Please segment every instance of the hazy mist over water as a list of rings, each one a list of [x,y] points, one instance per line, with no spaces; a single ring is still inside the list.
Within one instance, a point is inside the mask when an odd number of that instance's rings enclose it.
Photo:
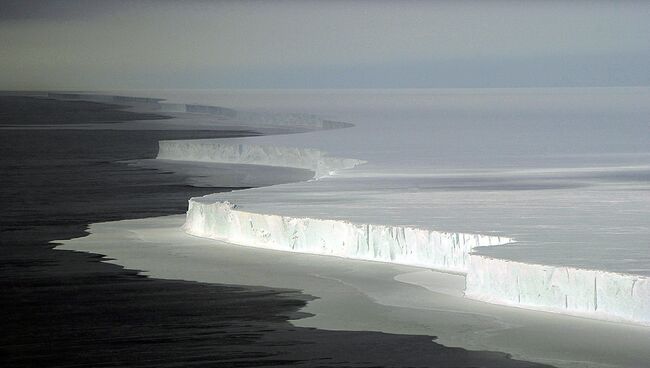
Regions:
[[[566,86],[637,86],[650,84],[650,72],[647,67],[650,57],[650,3],[640,1],[510,2],[505,1],[473,2],[363,1],[349,2],[245,1],[152,1],[2,0],[0,4],[0,41],[2,49],[0,89],[227,88],[377,88]]]

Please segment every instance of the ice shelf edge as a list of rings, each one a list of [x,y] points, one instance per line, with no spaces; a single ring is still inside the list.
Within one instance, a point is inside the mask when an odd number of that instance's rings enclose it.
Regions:
[[[330,175],[337,170],[348,169],[364,163],[365,161],[353,159],[333,157],[318,149],[285,147],[281,146],[249,144],[240,144],[220,143],[210,140],[177,140],[173,141],[160,141],[157,159],[183,161],[225,163],[232,164],[247,164],[288,167],[314,171],[314,178],[319,178]]]
[[[296,217],[256,213],[239,210],[236,206],[226,201],[206,202],[193,197],[189,202],[186,220],[183,229],[191,235],[220,240],[240,245],[295,252],[342,257],[352,259],[390,263],[430,268],[448,272],[467,273],[470,252],[474,247],[499,245],[511,242],[509,238],[476,234],[443,232],[410,227],[352,223],[347,221]]]
[[[491,303],[597,319],[619,322],[625,322],[650,326],[650,279],[645,276],[597,270],[593,270],[570,267],[526,263],[471,254],[469,268],[466,278],[466,297]]]

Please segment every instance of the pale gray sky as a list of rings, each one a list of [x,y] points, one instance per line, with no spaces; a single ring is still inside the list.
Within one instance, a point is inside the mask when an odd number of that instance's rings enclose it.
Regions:
[[[0,0],[0,89],[211,88],[310,88],[447,87],[568,86],[650,85],[650,2],[614,1],[436,1],[252,1],[226,2],[214,1]]]

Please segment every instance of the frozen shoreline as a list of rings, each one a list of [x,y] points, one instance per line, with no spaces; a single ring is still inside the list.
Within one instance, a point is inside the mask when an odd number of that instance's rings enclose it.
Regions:
[[[437,342],[450,347],[461,347],[472,350],[504,351],[519,359],[550,364],[560,367],[640,367],[650,360],[650,330],[644,327],[574,317],[484,303],[463,297],[464,277],[415,267],[280,251],[236,245],[189,235],[179,230],[185,220],[183,215],[92,224],[86,237],[62,241],[60,248],[104,254],[113,259],[109,261],[132,269],[143,269],[145,275],[156,278],[189,280],[203,282],[276,287],[298,289],[319,298],[309,302],[302,311],[313,316],[292,321],[297,326],[333,330],[379,331],[388,333],[438,336]]]

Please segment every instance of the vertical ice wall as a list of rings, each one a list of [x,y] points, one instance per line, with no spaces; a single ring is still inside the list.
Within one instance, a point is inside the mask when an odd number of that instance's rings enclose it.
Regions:
[[[249,164],[287,167],[313,170],[317,179],[337,170],[351,168],[364,162],[360,160],[332,157],[317,149],[297,148],[264,145],[219,143],[212,140],[193,140],[187,141],[178,140],[174,141],[159,141],[158,159],[204,162],[213,162],[235,164]]]
[[[470,252],[474,247],[497,245],[510,242],[509,238],[473,234],[440,232],[409,227],[363,224],[357,224],[345,221],[295,217],[255,213],[240,210],[230,203],[215,201],[206,196],[190,200],[184,230],[193,235],[220,240],[241,245],[296,252],[336,256],[347,258],[409,265],[462,273],[467,272]]]
[[[650,325],[650,280],[643,276],[594,270],[546,265],[531,264],[471,254],[466,281],[466,296],[491,303],[511,305],[526,308],[617,321],[627,321],[641,324]]]

